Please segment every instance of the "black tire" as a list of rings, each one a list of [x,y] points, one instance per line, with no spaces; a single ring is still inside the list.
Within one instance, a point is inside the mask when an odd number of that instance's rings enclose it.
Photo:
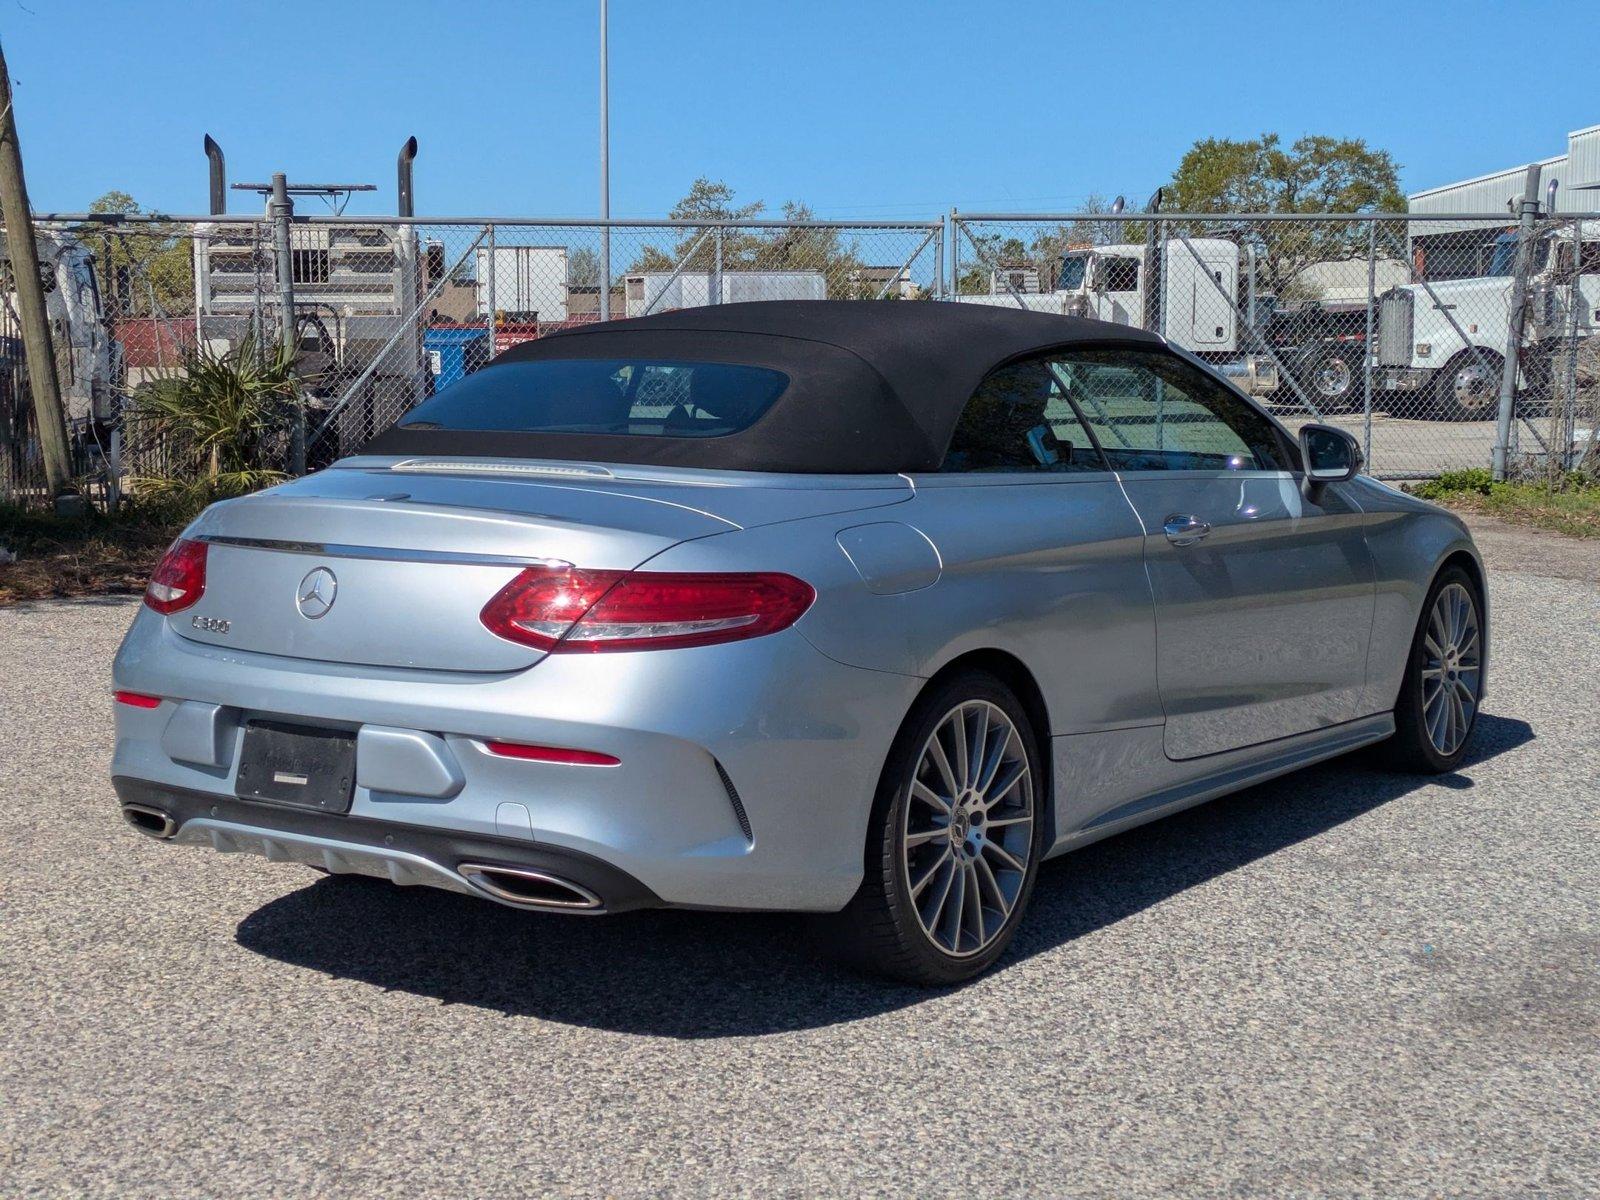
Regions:
[[[1360,407],[1363,364],[1357,343],[1329,342],[1314,346],[1299,359],[1294,368],[1296,379],[1308,398],[1324,413],[1348,412]]]
[[[922,986],[949,986],[982,974],[1005,952],[1025,911],[1034,885],[1043,848],[1048,788],[1036,734],[1023,706],[1006,686],[987,672],[964,671],[940,682],[919,697],[894,740],[877,789],[868,828],[863,885],[848,906],[825,922],[829,950],[865,973]],[[926,930],[914,903],[903,848],[912,783],[929,740],[958,706],[983,700],[1001,710],[1015,728],[1029,770],[1031,820],[1025,843],[1029,855],[1011,906],[991,940],[980,949],[960,956],[945,951]],[[958,946],[966,909],[956,913]],[[978,926],[983,926],[980,891]]]
[[[1479,353],[1464,351],[1456,355],[1434,379],[1434,411],[1437,419],[1453,422],[1494,420],[1497,415],[1499,390],[1504,359],[1493,351],[1484,350]]]
[[[1442,774],[1456,769],[1468,751],[1481,705],[1484,677],[1482,666],[1484,645],[1483,602],[1480,586],[1464,568],[1452,564],[1440,572],[1430,587],[1421,611],[1394,711],[1397,732],[1379,747],[1380,758],[1389,769],[1418,774]],[[1465,732],[1451,753],[1442,753],[1428,729],[1424,672],[1429,663],[1428,638],[1430,620],[1440,595],[1454,584],[1464,588],[1471,601],[1478,635],[1477,654],[1478,667],[1472,680],[1473,707]]]

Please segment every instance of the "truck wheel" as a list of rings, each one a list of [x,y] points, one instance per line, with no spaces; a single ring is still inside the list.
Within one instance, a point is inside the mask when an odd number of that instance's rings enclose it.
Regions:
[[[1435,415],[1441,420],[1458,422],[1490,420],[1496,417],[1503,358],[1492,351],[1484,350],[1481,355],[1468,351],[1456,355],[1439,374],[1435,381]]]
[[[1313,402],[1325,412],[1348,412],[1359,406],[1362,364],[1360,355],[1344,343],[1329,343],[1314,348],[1296,366],[1297,378]]]

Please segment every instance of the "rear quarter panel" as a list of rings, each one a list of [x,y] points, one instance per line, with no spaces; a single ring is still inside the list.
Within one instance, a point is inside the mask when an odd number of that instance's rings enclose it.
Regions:
[[[1043,691],[1054,735],[1161,722],[1154,663],[1154,613],[1143,563],[1142,527],[1111,474],[915,478],[916,496],[893,509],[892,521],[908,530],[906,538],[882,538],[906,558],[895,574],[908,590],[892,590],[862,577],[838,537],[864,520],[859,515],[797,521],[682,543],[648,563],[646,570],[784,570],[816,586],[818,599],[796,628],[822,652],[843,664],[925,678],[969,651],[993,649],[1013,654],[1031,670]],[[936,572],[908,551],[916,537],[927,538],[937,556]],[[866,519],[883,523],[892,515],[881,511]]]

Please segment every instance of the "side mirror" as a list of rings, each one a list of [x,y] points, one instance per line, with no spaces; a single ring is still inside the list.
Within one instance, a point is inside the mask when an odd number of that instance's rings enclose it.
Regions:
[[[1349,480],[1358,473],[1364,461],[1359,444],[1353,436],[1343,429],[1327,425],[1309,424],[1302,427],[1298,436],[1307,480],[1315,485]]]

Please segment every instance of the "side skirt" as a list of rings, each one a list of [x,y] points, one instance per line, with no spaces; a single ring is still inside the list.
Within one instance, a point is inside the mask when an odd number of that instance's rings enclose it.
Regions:
[[[1383,740],[1395,732],[1394,716],[1388,712],[1217,757],[1228,760],[1210,771],[1114,807],[1095,816],[1086,823],[1061,835],[1046,857],[1059,855],[1208,801]]]

